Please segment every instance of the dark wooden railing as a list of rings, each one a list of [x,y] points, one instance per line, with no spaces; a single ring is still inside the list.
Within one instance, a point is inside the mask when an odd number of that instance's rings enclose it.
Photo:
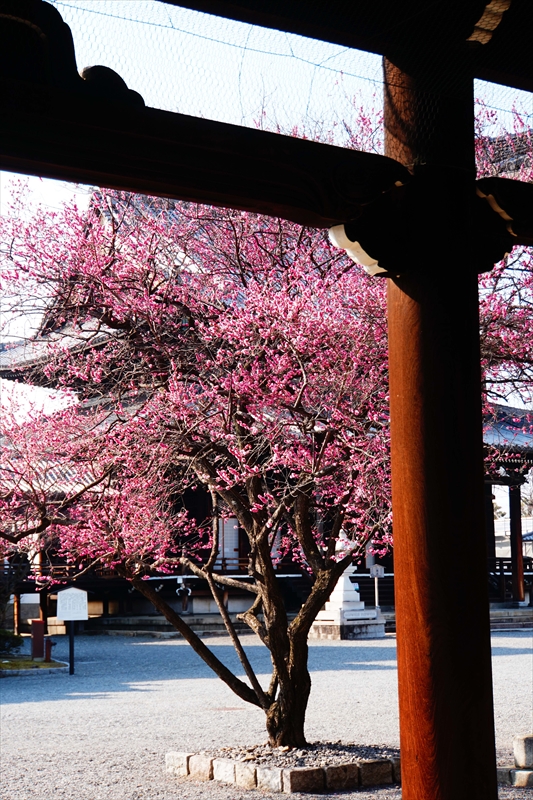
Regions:
[[[490,600],[504,602],[512,599],[512,562],[510,558],[497,558],[487,559],[487,568]],[[30,577],[24,573],[19,575],[18,582],[27,585],[32,582],[36,591],[51,578],[61,581],[74,579],[80,570],[76,565],[46,563],[39,566],[38,573]],[[248,557],[223,558],[217,567],[223,573],[242,575],[248,572]],[[373,581],[367,573],[357,573],[355,577],[360,586],[361,597],[369,606],[373,604]],[[380,596],[383,595],[382,605],[393,605],[393,596],[394,576],[391,572],[386,579],[380,580]],[[119,577],[114,570],[106,566],[95,567],[86,577],[88,581],[92,577],[98,579],[111,579]],[[530,585],[533,592],[533,558],[525,555],[523,561],[525,583]],[[10,579],[14,571],[12,564],[0,562],[0,579]],[[299,569],[293,564],[281,563],[276,571],[281,575],[298,573]],[[20,565],[15,569],[20,570]]]
[[[497,557],[487,559],[488,568],[489,588],[489,595],[491,600],[498,600],[502,602],[512,599],[513,594],[512,589],[512,562],[511,558],[505,558]],[[526,583],[532,584],[533,580],[533,558],[524,556],[523,560],[524,576]]]

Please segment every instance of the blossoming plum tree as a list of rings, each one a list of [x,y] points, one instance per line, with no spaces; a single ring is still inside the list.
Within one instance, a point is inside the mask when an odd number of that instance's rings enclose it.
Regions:
[[[98,564],[115,569],[154,604],[239,697],[264,709],[270,741],[276,745],[303,745],[304,721],[311,684],[307,663],[309,629],[345,567],[362,555],[369,540],[377,551],[390,545],[387,367],[384,283],[367,277],[329,244],[324,233],[279,220],[108,191],[96,192],[88,214],[68,205],[57,216],[40,212],[28,223],[16,215],[2,220],[2,271],[5,290],[44,310],[39,342],[46,343],[45,355],[36,351],[26,379],[74,391],[81,402],[63,411],[22,422],[6,413],[0,499],[4,553],[24,548],[32,555],[48,546],[80,573]],[[530,341],[524,334],[532,322],[532,255],[523,251],[514,255],[507,273],[500,266],[482,279],[481,334],[487,388],[499,394],[531,386],[533,363]],[[182,566],[207,581],[241,661],[248,682],[229,671],[145,578],[155,574],[175,574]],[[223,603],[221,587],[245,588],[251,595],[250,608],[239,616],[270,650],[273,671],[269,686],[260,685]],[[245,582],[218,571],[220,521],[235,517],[249,542],[248,575]],[[288,620],[275,570],[276,560],[289,555],[313,575],[312,591],[294,619]],[[200,489],[210,496],[210,512],[200,520],[187,511],[186,494]],[[335,549],[342,531],[351,543],[349,549]]]
[[[481,353],[485,385],[486,399],[505,400],[511,394],[520,396],[530,407],[533,402],[533,348],[530,335],[533,328],[533,252],[531,248],[515,247],[509,255],[495,266],[493,270],[480,277],[480,327]],[[493,112],[482,109],[477,119],[478,135],[475,143],[479,178],[497,176],[515,179],[528,183],[533,183],[533,129],[529,128],[519,114],[514,114],[514,131],[498,137],[483,136],[484,126],[494,124]]]
[[[3,464],[10,476],[2,501],[12,520],[4,538],[14,543],[30,530],[81,570],[100,562],[119,571],[166,616],[238,696],[265,709],[270,740],[279,745],[304,743],[304,717],[311,684],[307,667],[307,634],[342,571],[372,538],[379,549],[390,542],[385,323],[382,286],[368,288],[369,280],[330,248],[324,234],[272,219],[103,192],[96,194],[88,216],[67,208],[59,221],[42,215],[29,224],[5,221],[5,277],[32,283],[47,307],[42,333],[49,343],[45,361],[35,369],[43,382],[75,390],[84,403],[30,423],[11,423]],[[181,564],[207,581],[242,660],[248,684],[229,672],[143,577],[177,569]],[[233,629],[218,587],[238,585],[251,593],[251,608],[240,616],[271,651],[273,670],[270,686],[262,688]],[[216,573],[220,519],[235,517],[249,540],[248,581]],[[294,620],[288,620],[275,571],[275,560],[288,552],[314,576],[312,591]],[[208,520],[196,521],[182,506],[184,492],[201,489],[209,493],[212,508]],[[354,548],[341,555],[335,549],[342,529]],[[65,468],[69,473],[70,491],[60,485]]]

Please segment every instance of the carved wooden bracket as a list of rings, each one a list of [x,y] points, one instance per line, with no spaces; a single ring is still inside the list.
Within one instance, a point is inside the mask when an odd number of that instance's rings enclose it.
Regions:
[[[431,269],[430,253],[435,244],[449,250],[451,263],[455,258],[467,269],[480,273],[488,271],[516,245],[533,246],[533,185],[500,178],[488,178],[473,182],[458,178],[447,183],[439,172],[422,167],[407,185],[393,187],[362,209],[357,219],[331,229],[330,238],[333,244],[344,249],[353,260],[362,265],[369,274],[385,277],[396,276],[410,272]],[[455,248],[456,233],[465,218],[471,220],[473,232],[470,253],[458,252]]]
[[[533,246],[533,185],[517,181],[495,177],[481,179],[476,182],[477,195],[486,200],[492,209],[505,222],[505,226],[511,237],[512,243],[527,246]]]
[[[73,40],[69,26],[65,23],[56,8],[41,0],[0,0],[0,75],[4,81],[16,82],[20,92],[19,99],[22,104],[31,100],[33,93],[25,90],[23,84],[67,91],[84,96],[135,107],[144,107],[144,101],[138,93],[130,90],[120,76],[112,70],[104,66],[88,67],[79,74],[77,70]],[[41,109],[44,99],[41,93]]]

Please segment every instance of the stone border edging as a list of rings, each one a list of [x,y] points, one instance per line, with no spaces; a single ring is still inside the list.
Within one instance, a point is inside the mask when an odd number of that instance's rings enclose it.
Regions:
[[[401,773],[400,758],[395,758],[357,761],[323,767],[269,767],[223,758],[216,758],[201,754],[172,751],[165,755],[166,772],[171,775],[204,781],[213,780],[228,784],[232,784],[244,789],[258,789],[273,792],[282,792],[288,794],[298,792],[304,793],[319,792],[327,790],[338,791],[401,783]],[[506,767],[499,767],[497,771],[497,784],[519,787],[533,787],[533,770],[518,768],[513,765]]]
[[[295,793],[318,792],[326,790],[336,791],[396,783],[400,783],[400,759],[396,758],[351,762],[323,767],[269,767],[223,758],[216,758],[201,754],[172,751],[166,754],[165,760],[167,773],[180,777],[188,777],[198,780],[215,780],[245,789],[260,789],[273,792]]]
[[[522,769],[512,765],[513,766],[498,767],[497,772],[498,777],[497,780],[499,785],[510,785],[516,787],[533,788],[533,770],[529,769]]]
[[[533,788],[533,733],[529,734],[514,736],[513,742],[514,764],[498,768],[498,783],[526,788],[530,787]]]
[[[11,677],[27,677],[31,676],[33,677],[65,673],[69,671],[69,665],[65,662],[57,662],[62,664],[63,666],[59,667],[26,669],[14,670],[0,670],[0,679]]]

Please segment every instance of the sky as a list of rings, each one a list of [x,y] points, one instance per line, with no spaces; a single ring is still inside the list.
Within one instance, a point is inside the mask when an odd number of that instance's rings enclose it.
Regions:
[[[51,414],[76,403],[76,398],[63,392],[37,387],[32,387],[6,380],[0,379],[0,414],[11,413],[18,422],[24,421],[32,416],[38,416],[42,414]]]
[[[343,120],[349,120],[359,106],[378,113],[381,109],[382,79],[380,56],[298,36],[229,20],[150,0],[47,0],[56,7],[72,30],[78,69],[95,64],[108,66],[117,71],[131,88],[139,92],[149,106],[241,125],[274,129],[319,138],[331,131],[334,142],[341,144],[344,136]],[[512,108],[518,109],[527,124],[533,125],[533,94],[476,81],[475,96],[494,113],[493,133],[512,127]],[[63,201],[75,198],[80,208],[89,202],[91,188],[31,176],[27,178],[32,198],[27,207],[26,214],[37,204],[57,210]],[[11,183],[21,177],[0,172],[0,214],[10,213]],[[26,333],[23,328],[11,327],[11,337]],[[50,404],[50,397],[41,394],[44,409]],[[0,384],[1,395],[6,396],[6,387]]]
[[[81,209],[89,203],[91,187],[77,185],[63,181],[52,180],[35,176],[25,176],[3,171],[0,175],[0,214],[5,215],[9,214],[15,186],[18,182],[22,181],[28,184],[30,191],[30,202],[26,209],[28,217],[31,217],[32,209],[40,205],[44,206],[52,210],[59,210],[64,203],[75,199]]]
[[[51,0],[72,29],[79,69],[96,63],[114,68],[131,88],[139,92],[148,106],[243,125],[261,125],[264,113],[272,126],[277,124],[288,130],[301,125],[303,119],[323,120],[328,124],[339,114],[343,117],[349,114],[352,96],[362,95],[365,103],[370,102],[374,92],[381,96],[381,58],[376,55],[274,30],[267,29],[149,0]]]
[[[7,216],[14,212],[11,206],[17,187],[20,183],[27,184],[29,190],[28,201],[24,207],[24,217],[30,219],[37,207],[44,207],[52,212],[60,209],[64,203],[75,201],[80,209],[87,208],[91,195],[92,187],[82,186],[62,181],[58,181],[32,176],[25,176],[7,172],[0,172],[0,214]],[[30,314],[24,318],[19,316],[9,321],[8,309],[10,304],[9,297],[0,296],[0,323],[3,327],[0,331],[0,342],[8,342],[30,336],[34,333],[39,323],[40,315]]]
[[[8,216],[13,195],[13,186],[21,180],[27,183],[30,189],[30,201],[24,210],[30,219],[34,207],[43,206],[53,211],[59,210],[64,202],[75,200],[80,208],[86,207],[89,203],[91,188],[60,181],[45,179],[35,176],[22,176],[6,172],[0,172],[0,214]],[[50,414],[75,402],[74,398],[63,393],[38,387],[30,387],[0,378],[0,410],[4,414],[6,408],[16,409],[15,416],[19,421],[33,414],[43,413]],[[32,326],[39,324],[34,315],[24,322],[19,319],[11,328],[0,333],[0,340],[8,342],[31,334]],[[0,320],[5,319],[6,300],[0,297]]]

